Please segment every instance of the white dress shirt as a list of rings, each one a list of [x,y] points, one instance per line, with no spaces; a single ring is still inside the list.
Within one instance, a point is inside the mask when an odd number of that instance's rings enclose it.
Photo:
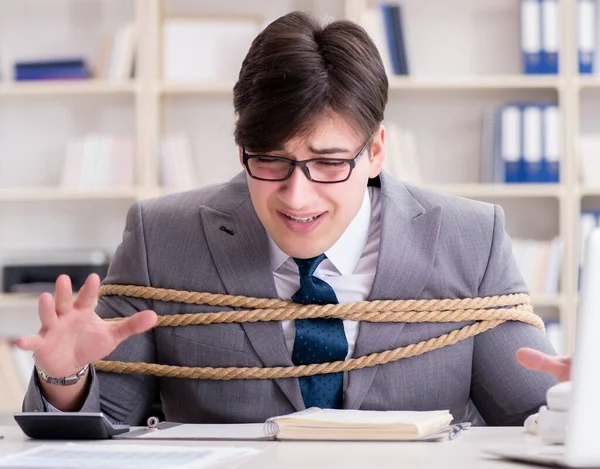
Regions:
[[[328,283],[333,289],[340,303],[365,301],[370,293],[375,275],[379,251],[381,219],[380,188],[368,187],[359,211],[337,242],[325,253],[327,258],[321,262],[313,275]],[[292,258],[286,254],[269,237],[271,266],[279,299],[289,300],[300,287],[300,282],[298,266]],[[347,358],[352,356],[356,342],[359,325],[358,321],[344,320],[343,324],[348,346]],[[288,351],[292,354],[295,337],[295,321],[281,321]],[[344,372],[344,390],[347,385],[347,373]]]

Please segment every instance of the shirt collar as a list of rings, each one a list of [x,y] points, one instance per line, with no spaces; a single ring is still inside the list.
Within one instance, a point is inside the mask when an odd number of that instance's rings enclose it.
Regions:
[[[357,214],[346,229],[341,236],[331,248],[324,253],[338,271],[343,275],[348,275],[352,274],[362,255],[368,239],[371,219],[371,207],[370,188],[366,189],[362,204]],[[279,269],[284,262],[290,257],[279,248],[273,240],[269,237],[270,253],[270,262],[272,271],[274,272]]]

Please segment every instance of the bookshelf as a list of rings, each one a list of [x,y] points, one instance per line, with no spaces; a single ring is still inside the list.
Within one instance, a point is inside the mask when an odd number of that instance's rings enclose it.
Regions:
[[[0,171],[0,246],[4,249],[99,247],[111,251],[119,244],[127,210],[131,202],[172,192],[160,186],[156,151],[161,137],[170,132],[185,132],[192,140],[202,185],[226,180],[241,170],[233,140],[232,80],[206,83],[165,83],[161,77],[161,24],[167,17],[206,14],[234,14],[261,15],[266,22],[295,9],[311,11],[321,17],[359,20],[366,8],[379,5],[378,0],[264,0],[242,3],[232,0],[53,0],[22,0],[18,2],[0,2]],[[577,302],[578,246],[579,213],[582,207],[600,207],[600,188],[587,188],[578,183],[577,139],[581,132],[598,126],[600,117],[594,109],[600,102],[600,77],[577,75],[575,0],[561,0],[560,73],[554,76],[528,76],[520,74],[519,0],[398,0],[405,8],[408,46],[414,73],[406,77],[390,76],[390,96],[385,120],[412,128],[416,136],[426,186],[440,191],[503,205],[507,214],[507,228],[511,236],[545,239],[559,235],[564,244],[559,294],[532,296],[537,312],[544,318],[562,322],[566,352],[572,351]],[[561,110],[563,155],[560,184],[481,184],[478,179],[482,111],[506,102],[522,100],[556,100]],[[76,52],[95,60],[102,34],[112,33],[125,21],[135,21],[139,35],[136,79],[117,83],[99,79],[84,81],[16,83],[9,81],[11,60],[36,53]],[[136,183],[130,187],[89,190],[64,190],[54,184],[63,156],[66,139],[94,130],[132,134],[136,145]],[[37,298],[0,293],[0,329],[4,335],[35,332]],[[43,22],[26,11],[24,4],[39,9],[45,18]],[[48,231],[49,222],[58,228]]]
[[[135,187],[130,188],[98,189],[77,190],[75,189],[50,188],[26,188],[0,189],[0,203],[5,202],[29,201],[29,202],[57,200],[55,201],[79,200],[83,201],[88,200],[127,200],[134,201],[142,198],[142,191]]]
[[[91,80],[86,82],[72,81],[74,82],[45,83],[31,82],[8,84],[0,83],[0,98],[13,97],[42,96],[96,95],[125,94],[133,94],[136,89],[135,84],[131,83],[117,83],[113,84],[104,82],[99,80]]]
[[[483,76],[479,77],[459,76],[437,77],[392,77],[390,81],[390,90],[394,91],[411,90],[443,91],[466,90],[470,90],[474,91],[481,90],[526,89],[557,89],[561,86],[562,82],[558,77],[534,77],[519,75],[499,75],[497,76]]]

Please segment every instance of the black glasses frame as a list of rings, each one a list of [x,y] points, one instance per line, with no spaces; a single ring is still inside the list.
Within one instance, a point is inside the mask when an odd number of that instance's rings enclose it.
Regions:
[[[371,140],[371,136],[354,157],[350,159],[338,158],[317,158],[299,161],[284,157],[267,155],[249,155],[242,146],[242,153],[243,163],[248,173],[252,178],[263,181],[276,182],[280,182],[288,180],[291,176],[296,166],[300,168],[309,181],[321,184],[332,184],[344,182],[349,179],[356,164],[357,159],[363,154],[368,144]],[[321,181],[313,179],[307,166],[310,162],[345,162],[351,167],[346,178],[342,180],[330,181]],[[290,164],[288,173],[285,177],[277,179],[271,179],[261,178],[253,175],[249,164],[249,160],[258,158],[267,159],[274,161],[284,161]]]

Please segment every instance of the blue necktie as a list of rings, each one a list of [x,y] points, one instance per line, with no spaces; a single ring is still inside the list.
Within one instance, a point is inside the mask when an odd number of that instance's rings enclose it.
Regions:
[[[299,365],[343,360],[347,357],[348,346],[344,330],[342,319],[301,319],[295,321],[296,330],[294,346],[292,354],[292,360],[295,365]],[[299,378],[300,387],[304,401],[306,407],[335,408],[341,408],[343,396],[343,372],[303,377]],[[300,275],[300,289],[291,297],[294,302],[306,304],[337,304],[338,300],[332,287],[327,283],[313,275],[318,265],[326,258],[325,253],[310,259],[294,259],[298,266]]]

